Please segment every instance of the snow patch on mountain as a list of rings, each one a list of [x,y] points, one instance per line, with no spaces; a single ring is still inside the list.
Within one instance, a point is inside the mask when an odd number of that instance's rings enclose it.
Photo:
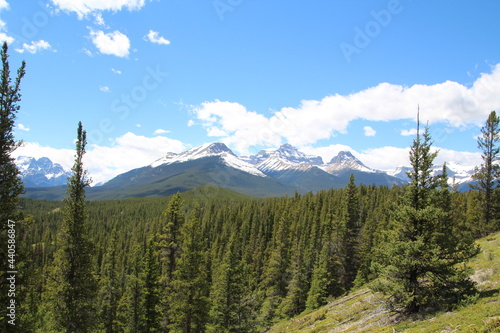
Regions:
[[[26,187],[38,187],[53,186],[66,185],[68,177],[71,177],[71,172],[65,170],[59,163],[53,163],[49,158],[45,157],[37,159],[33,157],[25,156],[20,156],[16,158],[15,163],[20,172],[20,176]]]
[[[340,151],[337,156],[333,157],[331,161],[327,164],[322,166],[321,168],[328,173],[336,175],[344,171],[349,170],[356,170],[364,172],[372,173],[381,172],[370,168],[366,166],[349,151]]]
[[[257,176],[264,177],[268,177],[253,165],[239,158],[223,143],[209,143],[191,149],[180,154],[170,153],[149,165],[154,168],[162,165],[166,165],[176,163],[181,163],[189,161],[208,157],[219,156],[226,165]]]

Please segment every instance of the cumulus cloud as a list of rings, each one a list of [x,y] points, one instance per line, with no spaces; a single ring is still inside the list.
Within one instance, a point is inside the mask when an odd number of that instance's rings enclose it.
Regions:
[[[26,156],[33,157],[37,159],[44,157],[49,157],[53,162],[61,164],[66,170],[70,170],[73,164],[75,151],[70,149],[56,149],[51,147],[43,146],[38,143],[34,142],[23,142],[22,146],[15,150],[12,155],[15,159],[19,156]]]
[[[0,0],[0,11],[4,9],[9,9],[9,5],[6,0]]]
[[[187,148],[182,142],[162,136],[158,136],[151,138],[129,132],[113,140],[113,144],[109,147],[94,145],[87,147],[87,152],[84,158],[84,165],[88,170],[94,184],[100,183],[109,180],[117,175],[131,170],[132,169],[148,165],[169,152],[173,152],[178,153],[183,151]],[[70,170],[74,162],[74,157],[75,151],[71,149],[56,149],[43,146],[37,143],[28,142],[14,152],[13,157],[22,156],[31,156],[37,158],[44,157],[48,157],[54,162],[61,164],[65,169]]]
[[[417,129],[415,128],[408,130],[401,130],[401,135],[404,136],[413,136],[417,134]]]
[[[257,145],[267,145],[276,146],[281,143],[280,136],[276,133],[269,129],[271,120],[264,116],[253,111],[248,111],[245,106],[237,103],[217,101],[202,103],[199,107],[195,107],[193,111],[198,119],[206,129],[208,136],[217,137],[222,137],[221,141],[234,147],[239,153],[248,153],[250,147]]]
[[[80,19],[85,18],[88,14],[102,11],[109,11],[116,12],[121,10],[126,9],[130,11],[139,10],[145,5],[145,0],[51,0],[56,9],[68,12],[73,12],[77,14]]]
[[[0,43],[6,42],[9,44],[10,44],[16,40],[12,37],[6,34],[7,31],[6,22],[0,19]],[[4,1],[0,0],[0,11],[3,9],[8,9],[8,4]]]
[[[8,44],[10,44],[16,40],[12,37],[3,32],[0,32],[0,43],[8,42],[6,43]]]
[[[170,131],[163,129],[158,129],[154,131],[154,134],[157,135],[165,134],[170,132]]]
[[[20,53],[28,52],[32,54],[35,54],[43,50],[48,50],[52,48],[50,44],[46,41],[45,40],[41,40],[37,41],[32,41],[31,44],[23,43],[21,47],[14,50]]]
[[[369,126],[365,126],[364,129],[364,135],[367,136],[374,136],[376,135],[376,131],[371,127]]]
[[[416,85],[409,87],[385,83],[348,95],[332,95],[319,100],[303,100],[298,107],[285,107],[269,117],[247,109],[241,104],[224,101],[205,102],[193,109],[196,117],[206,129],[209,135],[222,137],[222,141],[231,144],[242,152],[255,145],[275,146],[283,141],[299,146],[311,145],[322,139],[328,139],[339,133],[346,133],[348,126],[353,120],[360,119],[372,121],[387,121],[408,119],[416,120],[417,106],[420,105],[420,119],[425,122],[446,124],[451,127],[460,127],[472,124],[481,125],[491,110],[497,109],[500,105],[500,63],[492,68],[492,72],[483,74],[469,87],[450,81],[433,85]]]
[[[24,131],[30,131],[30,128],[29,128],[24,125],[20,123],[17,126],[18,129]]]
[[[159,36],[159,32],[158,32],[151,30],[150,30],[148,34],[145,37],[144,35],[144,40],[157,44],[162,45],[169,45],[170,43],[171,42],[163,37]]]
[[[129,38],[124,34],[118,31],[111,32],[109,33],[105,33],[101,30],[95,31],[91,29],[90,34],[93,43],[99,51],[100,53],[108,55],[113,55],[124,58],[128,57],[131,44]]]

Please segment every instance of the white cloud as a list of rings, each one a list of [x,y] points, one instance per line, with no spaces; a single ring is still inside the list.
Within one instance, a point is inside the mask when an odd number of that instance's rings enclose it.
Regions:
[[[81,19],[91,13],[102,11],[110,11],[115,12],[125,9],[130,10],[128,11],[139,10],[145,5],[145,0],[51,0],[58,10],[76,13],[80,19]]]
[[[30,131],[30,128],[29,128],[24,125],[20,123],[19,123],[17,127],[19,130],[26,131]]]
[[[413,136],[417,134],[417,129],[415,128],[413,128],[409,130],[401,130],[401,135],[404,136]]]
[[[99,11],[98,13],[94,13],[94,23],[99,26],[105,26],[105,23],[101,13]]]
[[[110,88],[107,86],[100,86],[99,89],[100,91],[105,92],[110,92]]]
[[[14,50],[20,53],[28,52],[32,54],[35,54],[40,51],[44,50],[48,50],[52,48],[50,44],[46,41],[44,40],[41,40],[37,41],[33,41],[29,44],[23,43],[21,48],[16,49]]]
[[[164,45],[169,45],[170,43],[171,42],[163,37],[159,36],[159,32],[155,32],[157,31],[150,30],[148,34],[145,37],[144,35],[144,40],[157,44]]]
[[[6,0],[0,0],[0,11],[4,9],[9,9],[9,5]]]
[[[119,31],[115,31],[110,33],[105,33],[100,30],[96,31],[92,30],[90,32],[90,36],[94,45],[96,46],[100,53],[108,55],[114,55],[118,57],[128,57],[130,48],[130,41],[128,37]]]
[[[4,32],[0,32],[0,43],[8,42],[7,43],[7,44],[11,44],[15,39],[13,37],[9,36],[5,33]]]
[[[22,146],[15,150],[12,155],[15,158],[19,156],[26,156],[33,157],[38,159],[42,157],[46,157],[50,158],[53,162],[61,164],[66,170],[70,170],[74,162],[74,157],[75,151],[70,149],[57,149],[40,145],[39,143],[33,142],[24,142]]]
[[[160,135],[163,134],[170,133],[170,131],[162,129],[158,129],[154,131],[155,136],[156,135]]]
[[[408,119],[416,120],[417,106],[420,105],[420,119],[424,122],[445,124],[451,127],[462,127],[469,124],[481,125],[490,112],[500,107],[500,63],[492,68],[491,73],[483,74],[469,87],[450,81],[433,85],[416,85],[409,87],[384,83],[362,91],[345,96],[339,94],[325,97],[321,100],[305,100],[297,107],[284,107],[272,116],[268,117],[253,111],[249,111],[241,104],[224,101],[205,102],[194,108],[194,113],[210,135],[221,136],[225,131],[222,141],[233,145],[237,151],[246,152],[249,147],[256,145],[276,146],[283,141],[296,146],[310,145],[324,139],[328,139],[339,133],[346,133],[348,125],[354,120],[361,119],[372,121],[387,121]]]
[[[365,126],[364,129],[364,135],[367,136],[375,136],[377,132],[371,127],[369,126]]]
[[[152,138],[141,136],[129,132],[115,139],[114,144],[110,147],[106,147],[93,145],[88,151],[84,162],[89,172],[95,183],[102,182],[111,179],[117,175],[128,171],[132,169],[148,165],[169,152],[173,152],[178,153],[183,151],[187,148],[182,142],[162,136],[156,136]]]
[[[115,139],[112,146],[108,147],[93,145],[87,148],[87,152],[84,158],[84,166],[89,172],[94,184],[106,181],[120,174],[135,168],[146,166],[170,152],[178,153],[183,151],[187,148],[182,142],[162,136],[158,136],[151,138],[140,136],[129,132]],[[71,149],[56,149],[42,146],[37,143],[28,142],[14,152],[12,157],[23,156],[31,156],[36,158],[45,157],[49,158],[54,162],[61,164],[66,170],[70,170],[74,162],[74,155],[75,151]]]
[[[111,68],[111,71],[114,73],[119,75],[122,74],[122,71],[114,69],[115,68]]]
[[[206,128],[208,135],[217,137],[224,136],[221,141],[234,147],[237,152],[247,154],[251,146],[259,145],[278,146],[281,142],[280,136],[269,129],[271,121],[264,116],[253,111],[249,111],[242,105],[238,103],[224,102],[217,100],[213,102],[206,102],[193,110],[197,118],[202,121],[202,125]]]

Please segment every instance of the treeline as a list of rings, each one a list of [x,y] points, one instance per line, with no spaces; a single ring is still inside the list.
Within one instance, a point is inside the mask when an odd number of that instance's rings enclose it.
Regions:
[[[375,277],[370,265],[376,248],[383,247],[384,233],[390,221],[392,207],[400,200],[406,189],[368,186],[356,186],[352,183],[344,189],[324,191],[286,198],[242,200],[221,199],[203,200],[198,197],[176,195],[170,198],[93,202],[87,204],[87,226],[89,239],[92,244],[92,270],[98,284],[91,305],[95,315],[88,332],[260,332],[280,318],[288,318],[308,309],[316,308]],[[25,262],[24,303],[18,313],[28,331],[56,332],[53,309],[49,297],[52,293],[50,280],[54,257],[58,247],[58,238],[63,218],[62,203],[22,200],[23,211],[37,221],[26,228],[18,242],[29,252]],[[488,227],[483,224],[478,192],[452,193],[453,217],[459,222],[454,231],[466,237],[481,236]]]

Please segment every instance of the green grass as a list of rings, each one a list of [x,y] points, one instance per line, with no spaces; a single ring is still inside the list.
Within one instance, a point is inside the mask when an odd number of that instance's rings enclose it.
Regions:
[[[355,291],[344,297],[335,300],[318,310],[307,312],[289,320],[280,322],[270,329],[269,333],[308,332],[312,333],[327,332],[415,332],[500,332],[500,232],[477,241],[483,251],[469,263],[475,272],[472,278],[477,282],[477,286],[480,293],[478,299],[472,304],[462,306],[452,312],[445,312],[430,314],[421,314],[404,318],[386,310],[382,296],[371,292],[368,288]]]

